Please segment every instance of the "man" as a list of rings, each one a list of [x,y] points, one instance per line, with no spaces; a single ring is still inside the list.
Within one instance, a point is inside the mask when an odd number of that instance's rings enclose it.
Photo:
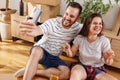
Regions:
[[[33,75],[38,75],[42,76],[47,77],[49,78],[51,75],[55,75],[59,76],[59,79],[62,80],[67,80],[69,78],[70,72],[69,68],[67,66],[64,61],[59,58],[60,53],[61,55],[62,50],[62,46],[64,42],[69,42],[74,39],[74,38],[80,31],[82,27],[82,25],[77,22],[75,22],[79,19],[82,8],[80,4],[76,2],[70,2],[68,5],[66,10],[62,18],[56,18],[50,19],[45,22],[41,25],[39,27],[32,23],[26,22],[21,22],[21,24],[19,26],[22,33],[32,36],[37,36],[43,34],[43,36],[42,40],[38,41],[39,42],[35,44],[30,51],[30,55],[31,54],[25,68],[23,68],[16,72],[15,75],[17,77],[19,77],[21,73],[24,73],[23,78],[23,80],[33,80],[31,79],[35,76]],[[37,67],[38,63],[43,65],[45,68],[45,70],[38,70]]]

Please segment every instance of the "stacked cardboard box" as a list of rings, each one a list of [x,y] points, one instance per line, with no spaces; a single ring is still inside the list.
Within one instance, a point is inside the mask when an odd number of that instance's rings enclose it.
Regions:
[[[39,18],[38,22],[42,22],[41,23],[45,21],[50,18],[56,17],[59,13],[60,9],[60,0],[25,0],[27,3],[28,8],[27,6],[28,10],[27,8],[28,12],[28,15],[30,15],[33,9],[33,7],[37,7],[42,10],[42,13],[40,17]]]
[[[60,0],[24,0],[25,2],[29,2],[39,4],[43,4],[53,6],[58,6],[56,5],[60,4]]]
[[[120,24],[120,9],[119,7],[118,15],[116,17],[115,23],[112,30],[108,30],[104,29],[103,32],[104,35],[109,38],[111,43],[111,47],[115,54],[115,56],[113,64],[111,66],[113,67],[120,68],[120,36],[119,32]]]

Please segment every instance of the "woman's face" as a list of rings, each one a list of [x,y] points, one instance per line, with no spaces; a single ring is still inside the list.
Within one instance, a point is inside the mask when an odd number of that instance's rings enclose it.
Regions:
[[[102,24],[102,19],[99,17],[94,17],[90,25],[89,32],[89,34],[96,35],[97,35],[101,32],[103,25],[102,27],[103,22]]]

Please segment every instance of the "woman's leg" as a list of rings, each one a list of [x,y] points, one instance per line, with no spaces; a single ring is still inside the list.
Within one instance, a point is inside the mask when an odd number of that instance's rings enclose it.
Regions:
[[[74,66],[71,71],[70,80],[85,80],[87,78],[87,74],[86,71],[82,65],[77,64],[77,65]]]
[[[103,72],[100,73],[95,76],[95,80],[119,80],[117,79],[111,75],[107,73]]]

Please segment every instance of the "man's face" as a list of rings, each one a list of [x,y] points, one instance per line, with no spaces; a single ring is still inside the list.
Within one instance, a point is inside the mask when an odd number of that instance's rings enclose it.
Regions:
[[[78,17],[79,11],[79,9],[69,6],[66,10],[63,16],[62,23],[63,27],[66,28],[70,28],[72,25],[73,24],[78,20],[79,16]]]

